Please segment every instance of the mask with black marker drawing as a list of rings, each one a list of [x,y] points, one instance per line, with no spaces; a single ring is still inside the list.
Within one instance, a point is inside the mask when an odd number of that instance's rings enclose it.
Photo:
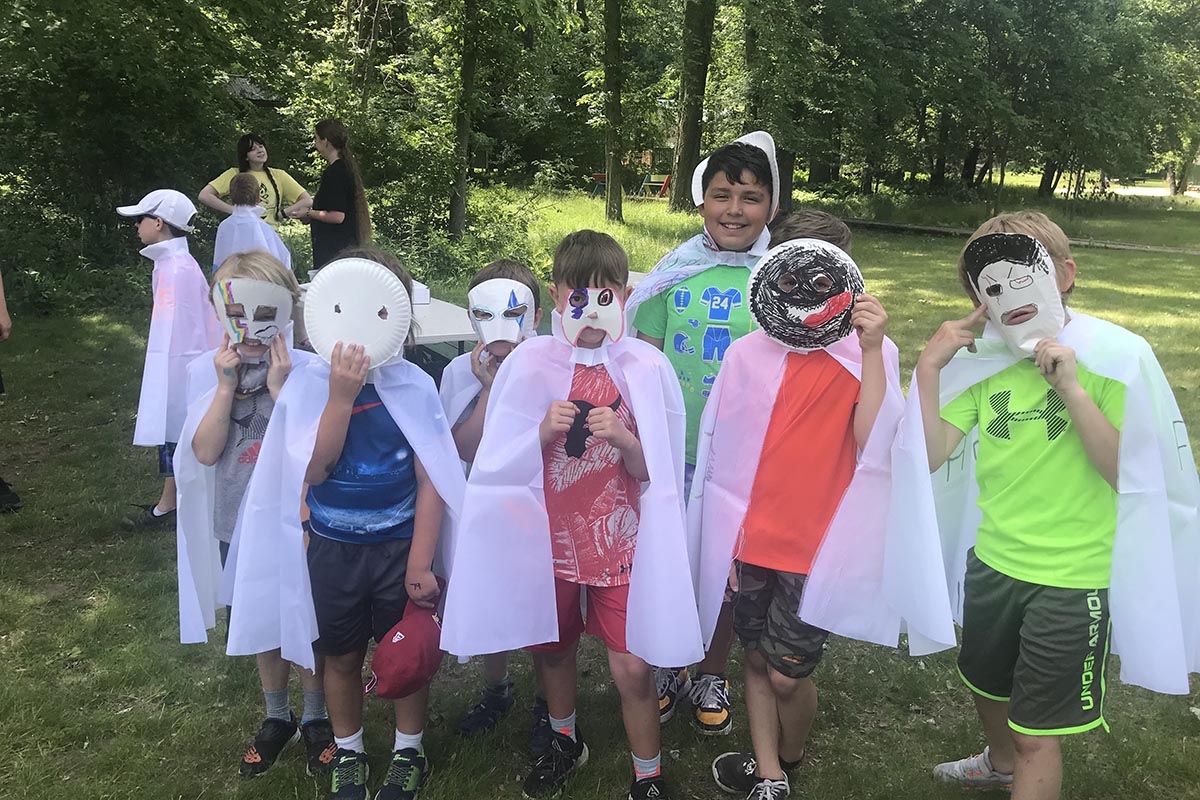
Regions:
[[[963,260],[967,274],[975,288],[979,300],[987,309],[988,317],[1013,353],[1022,357],[1032,356],[1038,341],[1057,337],[1065,323],[1065,315],[1053,260],[1040,242],[1028,235],[1016,233],[997,233],[982,236],[972,241],[964,251]]]

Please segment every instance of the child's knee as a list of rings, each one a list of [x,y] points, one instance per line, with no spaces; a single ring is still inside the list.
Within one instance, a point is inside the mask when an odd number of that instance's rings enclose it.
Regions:
[[[610,669],[614,682],[622,694],[634,693],[639,694],[649,691],[654,692],[653,675],[652,668],[640,658],[632,654],[609,651],[609,661]]]
[[[1050,756],[1060,752],[1060,736],[1043,736],[1022,734],[1014,731],[1013,735],[1014,747],[1019,758],[1027,759]]]
[[[358,652],[336,655],[326,655],[324,664],[325,672],[340,675],[361,673],[364,655]]]
[[[768,669],[768,663],[761,651],[755,648],[747,648],[745,651],[745,669],[760,673],[765,673]]]
[[[808,684],[811,684],[811,678],[807,677],[799,678],[790,677],[773,668],[768,668],[768,676],[774,694],[781,699],[789,699]]]

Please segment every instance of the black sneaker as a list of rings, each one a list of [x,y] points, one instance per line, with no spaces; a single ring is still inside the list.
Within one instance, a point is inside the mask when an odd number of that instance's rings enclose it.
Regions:
[[[660,713],[660,724],[665,724],[673,717],[681,699],[690,693],[692,686],[692,682],[687,668],[654,667],[654,673]]]
[[[0,513],[14,512],[20,509],[24,505],[14,489],[0,477]]]
[[[552,738],[552,731],[549,720],[548,704],[544,698],[536,697],[531,711],[533,719],[529,739],[529,747],[531,755],[535,760],[544,755],[549,751]]]
[[[332,768],[338,749],[334,739],[333,730],[329,719],[317,719],[302,725],[300,729],[305,746],[307,757],[306,771],[309,776],[318,777],[327,775]]]
[[[245,778],[257,777],[267,771],[275,762],[286,747],[299,739],[300,733],[293,714],[289,720],[283,720],[268,718],[263,722],[255,736],[253,742],[243,756],[239,769],[240,775]]]
[[[176,526],[176,513],[174,509],[161,515],[156,515],[154,511],[156,504],[137,506],[139,511],[133,512],[124,518],[122,522],[123,527],[128,530],[173,530]]]
[[[469,737],[493,730],[504,716],[515,704],[515,696],[512,681],[507,681],[498,687],[486,687],[479,702],[466,713],[458,722],[456,727],[459,734]]]
[[[525,779],[522,786],[522,795],[530,800],[555,796],[561,791],[572,771],[586,764],[588,757],[588,748],[581,738],[577,727],[575,739],[556,731],[551,732],[552,737],[549,750],[536,760],[529,775]]]
[[[664,779],[660,774],[649,778],[635,779],[630,788],[628,800],[667,800],[668,796]]]
[[[364,800],[368,797],[367,788],[369,769],[366,754],[345,749],[339,748],[333,763],[330,800]]]
[[[407,748],[394,751],[385,781],[375,796],[374,800],[415,800],[431,769],[427,758],[415,749]]]
[[[699,674],[692,684],[690,695],[693,706],[692,726],[704,735],[728,735],[732,729],[732,719],[731,708],[728,694],[729,683],[723,674]]]
[[[747,796],[761,780],[755,773],[757,765],[754,756],[748,753],[728,752],[717,757],[712,764],[712,775],[718,787],[726,793]],[[803,756],[799,761],[791,762],[780,759],[780,764],[785,773],[790,776],[803,762]]]

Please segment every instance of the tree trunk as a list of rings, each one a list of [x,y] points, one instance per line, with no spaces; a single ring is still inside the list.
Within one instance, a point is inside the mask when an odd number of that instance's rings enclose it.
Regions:
[[[1000,167],[999,178],[994,192],[991,213],[993,217],[1000,213],[1001,201],[1001,196],[1004,186],[1006,173],[1007,159],[1007,139],[1001,145],[998,159]]]
[[[451,196],[449,214],[449,233],[452,240],[461,240],[465,226],[467,203],[468,177],[470,166],[470,144],[472,129],[472,112],[477,55],[476,35],[477,31],[478,0],[464,0],[463,32],[460,68],[460,93],[455,114],[455,143],[456,177]]]
[[[1173,159],[1166,164],[1166,181],[1168,194],[1173,196],[1179,194],[1176,176],[1176,165]]]
[[[1058,163],[1051,159],[1047,159],[1044,163],[1043,170],[1037,193],[1039,197],[1053,196],[1055,178],[1058,171]]]
[[[874,183],[874,171],[872,165],[868,164],[862,168],[859,184],[859,193],[865,195],[869,195],[873,193]]]
[[[968,189],[973,188],[975,173],[981,151],[981,146],[977,143],[972,143],[964,158],[960,178],[960,182],[963,188]]]
[[[1190,181],[1191,172],[1200,151],[1200,131],[1185,142],[1179,157],[1172,171],[1173,184],[1169,183],[1169,193],[1173,195],[1181,195],[1186,192]]]
[[[716,0],[687,0],[684,11],[678,128],[673,162],[669,204],[672,210],[682,211],[694,208],[691,188],[691,175],[700,160],[703,109],[707,75],[711,57],[711,49],[717,4]]]
[[[988,157],[978,171],[973,184],[975,188],[979,188],[983,186],[985,179],[989,179],[993,165],[993,154],[989,153]]]
[[[779,205],[778,214],[790,213],[793,207],[793,197],[794,176],[796,161],[796,153],[792,150],[781,148],[777,150],[777,160],[780,184],[779,189]]]
[[[606,124],[605,146],[606,150],[606,220],[623,223],[622,203],[623,199],[622,160],[623,151],[621,132],[622,119],[621,102],[621,91],[623,63],[621,48],[621,0],[605,0],[603,13],[604,29],[603,81],[605,94],[604,109]]]
[[[746,99],[746,110],[743,123],[745,133],[755,130],[763,107],[760,72],[759,35],[753,19],[754,8],[752,3],[746,2],[744,6],[744,58],[748,80]]]
[[[944,114],[939,114],[939,121],[937,137],[936,152],[930,179],[930,187],[944,188],[947,168],[946,153],[948,147],[949,127],[949,122]]]

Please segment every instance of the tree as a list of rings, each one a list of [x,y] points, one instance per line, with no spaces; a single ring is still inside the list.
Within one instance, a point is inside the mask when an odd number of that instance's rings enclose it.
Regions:
[[[672,172],[672,183],[670,193],[670,207],[674,210],[692,210],[691,175],[700,160],[700,154],[705,88],[712,55],[712,40],[718,0],[685,0],[681,54],[678,125]]]
[[[604,0],[604,40],[603,63],[606,173],[606,218],[610,221],[623,222],[622,204],[623,190],[622,161],[625,155],[621,135],[622,118],[621,97],[623,64],[621,41],[622,0]]]

